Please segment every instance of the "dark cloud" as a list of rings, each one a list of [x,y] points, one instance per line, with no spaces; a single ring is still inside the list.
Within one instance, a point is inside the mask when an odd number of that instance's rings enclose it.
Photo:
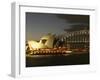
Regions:
[[[57,15],[59,18],[64,19],[67,21],[69,21],[71,23],[81,23],[84,24],[82,23],[87,24],[89,23],[89,15],[74,15],[70,14],[72,15],[68,14],[69,15],[64,14],[62,15]]]
[[[51,33],[59,35],[60,34],[64,32],[64,30],[71,30],[69,29],[77,30],[87,27],[89,28],[89,16],[87,15],[75,15],[69,14],[71,15],[67,14],[59,14],[43,13],[33,13],[27,12],[26,15],[26,38],[27,40],[36,39],[41,39],[39,38],[45,34],[50,33]]]

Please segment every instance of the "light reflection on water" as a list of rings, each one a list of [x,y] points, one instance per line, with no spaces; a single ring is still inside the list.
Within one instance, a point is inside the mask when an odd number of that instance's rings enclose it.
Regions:
[[[87,53],[83,53],[85,54],[80,54],[66,55],[55,55],[57,56],[51,55],[27,55],[26,58],[26,67],[34,67],[39,66],[37,67],[42,66],[50,66],[63,65],[72,65],[85,64],[89,64],[89,54]]]

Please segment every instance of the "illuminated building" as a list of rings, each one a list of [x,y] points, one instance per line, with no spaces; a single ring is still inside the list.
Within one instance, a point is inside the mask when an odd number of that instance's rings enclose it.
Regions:
[[[66,30],[64,34],[60,35],[57,36],[57,35],[48,34],[42,37],[41,38],[39,42],[35,41],[31,40],[33,41],[29,41],[27,42],[28,44],[29,51],[30,50],[34,51],[34,53],[65,53],[67,52],[68,54],[68,51],[75,51],[75,50],[80,52],[81,50],[85,51],[89,51],[89,30],[87,29],[82,29],[80,30]]]
[[[39,42],[35,41],[34,40],[30,41],[27,42],[30,49],[30,50],[34,50],[46,48],[53,48],[54,35],[50,34],[46,34],[48,35],[43,36],[40,40]]]
[[[51,34],[48,34],[46,35],[41,38],[39,43],[42,44],[46,45],[48,48],[53,48],[53,44],[55,37],[55,36]]]

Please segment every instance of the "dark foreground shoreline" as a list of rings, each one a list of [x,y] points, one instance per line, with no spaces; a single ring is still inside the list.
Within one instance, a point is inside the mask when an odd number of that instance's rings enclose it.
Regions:
[[[33,67],[48,66],[54,66],[69,65],[76,65],[85,64],[89,64],[90,60],[89,62],[90,58],[89,60],[89,53],[85,53],[81,54],[77,54],[65,55],[55,55],[57,56],[51,55],[45,55],[47,56],[43,55],[34,55],[26,56],[26,67]]]

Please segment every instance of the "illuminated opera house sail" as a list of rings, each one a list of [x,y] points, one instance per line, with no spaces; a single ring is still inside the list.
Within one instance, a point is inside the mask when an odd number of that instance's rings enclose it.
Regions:
[[[54,35],[48,34],[44,36],[40,39],[40,41],[39,42],[35,41],[31,40],[33,41],[28,41],[28,45],[31,50],[45,48],[53,48]]]

